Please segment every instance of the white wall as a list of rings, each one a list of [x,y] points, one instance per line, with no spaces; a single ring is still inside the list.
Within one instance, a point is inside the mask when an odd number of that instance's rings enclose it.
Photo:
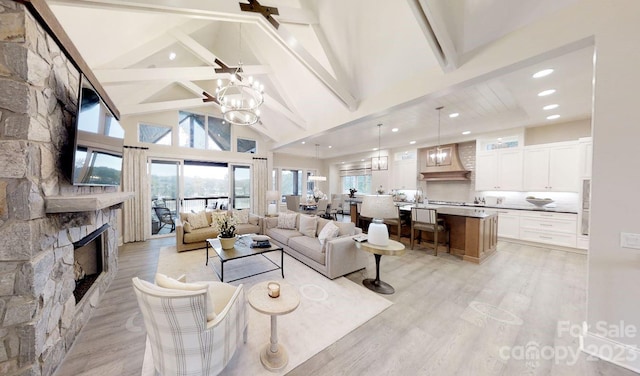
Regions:
[[[637,143],[640,138],[640,112],[637,107],[640,82],[640,31],[640,2],[628,0],[627,1],[603,2],[596,25],[596,64],[593,124],[593,159],[591,225],[589,256],[587,319],[590,328],[586,344],[597,343],[601,333],[595,326],[600,321],[614,326],[622,321],[636,329],[635,337],[616,336],[606,332],[603,337],[615,343],[636,346],[640,345],[640,250],[620,247],[621,232],[640,233],[640,199],[640,175],[639,170],[640,150]],[[640,373],[640,358],[632,362],[628,360],[625,365]],[[627,347],[626,353],[640,355],[637,348],[633,351]]]

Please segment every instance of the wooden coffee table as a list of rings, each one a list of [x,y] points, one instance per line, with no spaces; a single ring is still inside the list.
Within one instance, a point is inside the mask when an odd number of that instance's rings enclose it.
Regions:
[[[213,264],[213,269],[220,279],[221,282],[231,282],[261,274],[277,270],[281,270],[282,279],[284,276],[284,255],[283,248],[275,245],[271,241],[271,246],[267,248],[250,248],[252,242],[251,235],[247,235],[238,238],[233,249],[222,249],[220,242],[217,238],[207,239],[206,244],[206,265],[208,265],[209,257],[209,249],[210,245],[214,249],[221,264],[220,273]],[[261,255],[272,264],[276,267],[256,273],[231,280],[224,281],[224,265],[227,262],[257,255]],[[276,251],[281,251],[281,261],[280,266],[269,258],[264,254]]]
[[[267,370],[274,371],[282,369],[288,364],[288,356],[284,347],[278,343],[277,330],[277,316],[286,314],[292,312],[299,306],[300,300],[300,296],[294,287],[283,281],[277,281],[280,285],[280,296],[276,298],[271,298],[268,294],[268,281],[257,284],[249,291],[248,298],[249,304],[257,311],[271,316],[271,329],[270,342],[266,344],[264,348],[260,353],[260,358],[263,365]]]

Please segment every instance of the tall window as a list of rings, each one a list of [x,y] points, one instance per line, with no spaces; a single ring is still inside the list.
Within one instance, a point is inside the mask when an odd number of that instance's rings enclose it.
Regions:
[[[179,111],[179,146],[191,148],[226,151],[231,150],[231,128],[229,123],[223,123],[221,119],[192,113],[185,111]]]
[[[294,170],[282,169],[281,174],[281,196],[292,195],[302,195],[302,170]],[[284,196],[283,199],[284,202]]]
[[[342,193],[348,193],[350,188],[356,188],[359,193],[366,194],[372,194],[371,183],[371,175],[362,175],[360,176],[342,176]]]
[[[313,192],[315,187],[315,181],[313,181],[309,180],[309,177],[313,175],[315,175],[313,171],[307,171],[307,195],[309,195],[313,196]]]
[[[185,161],[183,169],[184,201],[184,211],[188,212],[191,210],[197,211],[209,208],[213,209],[228,208],[229,188],[229,169],[227,163],[222,163],[191,161]]]
[[[172,127],[159,126],[144,124],[139,124],[139,141],[145,143],[149,143],[161,145],[172,145]]]

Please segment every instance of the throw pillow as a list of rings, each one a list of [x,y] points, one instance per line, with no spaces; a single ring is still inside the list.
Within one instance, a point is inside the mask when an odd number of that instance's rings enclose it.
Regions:
[[[238,224],[244,224],[249,223],[249,211],[247,210],[237,210],[233,209],[233,215],[236,219]]]
[[[192,227],[190,223],[189,222],[185,222],[184,221],[183,226],[184,233],[190,233],[192,231]]]
[[[227,213],[226,211],[217,211],[211,213],[212,217],[211,227],[214,227],[217,231],[218,226],[218,222],[217,218],[220,217],[224,217],[228,214]]]
[[[184,283],[169,277],[161,273],[157,273],[155,277],[155,283],[160,287],[179,290],[193,291],[206,290],[207,318],[208,322],[209,321],[216,319],[215,306],[213,299],[213,295],[209,285],[205,283]]]
[[[304,235],[310,237],[314,237],[316,236],[316,232],[317,218],[304,215],[300,215],[300,227],[299,231]]]
[[[340,229],[339,228],[334,222],[328,222],[323,228],[318,236],[318,239],[320,243],[323,247],[326,240],[330,240],[337,237]]]
[[[197,213],[189,213],[187,219],[189,223],[190,223],[193,230],[200,228],[208,227],[209,223],[205,211],[201,211]]]
[[[278,223],[277,228],[284,229],[296,229],[296,225],[297,213],[281,213],[278,217]]]
[[[339,229],[339,236],[350,235],[354,235],[355,233],[355,224],[352,222],[334,222],[334,223]]]

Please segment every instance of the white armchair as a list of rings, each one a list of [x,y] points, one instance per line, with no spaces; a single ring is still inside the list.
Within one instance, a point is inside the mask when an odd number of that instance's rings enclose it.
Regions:
[[[246,303],[243,286],[235,286],[219,282],[197,282],[208,287],[192,291],[160,287],[152,283],[133,277],[133,285],[143,317],[152,352],[154,366],[157,372],[163,376],[178,375],[196,375],[211,376],[219,374],[226,366],[243,340],[246,344],[247,326]],[[215,303],[215,318],[207,322],[207,308],[211,304],[210,299]]]

